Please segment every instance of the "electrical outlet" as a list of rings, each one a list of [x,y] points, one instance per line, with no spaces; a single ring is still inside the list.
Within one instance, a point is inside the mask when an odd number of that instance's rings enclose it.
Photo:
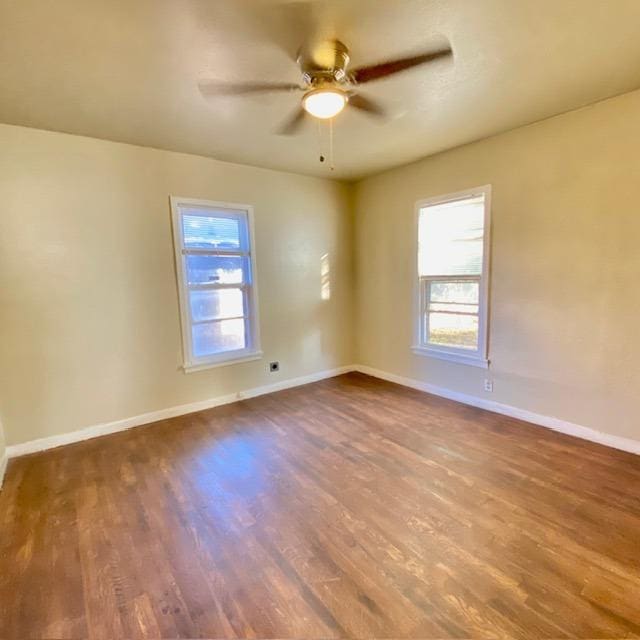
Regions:
[[[275,372],[279,371],[280,368],[279,363],[278,361],[274,361],[269,363],[269,371],[271,372]]]
[[[485,379],[484,382],[484,391],[487,392],[493,392],[493,380],[489,379]]]

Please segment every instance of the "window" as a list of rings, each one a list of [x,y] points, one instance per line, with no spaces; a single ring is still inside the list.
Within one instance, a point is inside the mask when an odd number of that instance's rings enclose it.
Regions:
[[[255,283],[254,279],[255,263],[252,240],[252,210],[249,206],[217,203],[190,199],[171,198],[178,283],[181,312],[184,359],[184,369],[188,371],[252,359],[260,358]]]
[[[418,275],[416,341],[413,349],[416,353],[476,366],[487,367],[487,333],[489,234],[490,186],[423,201],[417,203],[418,221]]]

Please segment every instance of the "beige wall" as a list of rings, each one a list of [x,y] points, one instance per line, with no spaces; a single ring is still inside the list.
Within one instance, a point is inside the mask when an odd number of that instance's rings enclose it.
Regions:
[[[220,162],[199,157],[5,125],[0,127],[0,286],[0,415],[9,445],[259,386],[352,363],[352,217],[346,186],[329,181]],[[187,374],[181,372],[181,344],[168,195],[254,204],[262,346],[263,360]],[[321,299],[321,257],[328,253],[331,271],[331,298]],[[281,361],[280,374],[267,373],[269,360]]]
[[[428,158],[359,182],[356,189],[356,287],[358,298],[356,318],[357,354],[361,364],[623,436],[640,439],[637,405],[640,386],[640,91]],[[411,351],[414,254],[414,204],[416,200],[490,183],[493,187],[492,228],[492,268],[490,326],[490,376],[496,381],[493,394],[483,392],[484,370],[414,355]]]
[[[3,427],[0,421],[0,488],[3,483],[4,474],[4,470],[6,450],[5,440]]]
[[[0,124],[0,195],[4,210],[0,219],[0,412],[8,445],[242,390],[355,362],[626,437],[640,439],[635,403],[640,387],[640,250],[640,91],[575,112],[450,151],[362,181],[352,189],[333,182],[214,161],[203,158]],[[263,360],[189,374],[183,374],[168,195],[254,203]],[[490,371],[417,356],[411,353],[414,252],[414,206],[415,200],[489,183],[493,185]],[[322,301],[320,265],[323,254],[331,256],[331,299]],[[266,373],[268,361],[281,360],[281,374]],[[492,395],[481,390],[486,376],[496,381]],[[355,284],[351,265],[355,248]]]

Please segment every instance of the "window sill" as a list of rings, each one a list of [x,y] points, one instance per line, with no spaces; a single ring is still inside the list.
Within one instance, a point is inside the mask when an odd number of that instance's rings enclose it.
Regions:
[[[489,360],[485,358],[469,355],[462,353],[454,353],[422,346],[412,346],[411,349],[416,355],[424,356],[466,365],[487,369],[489,368]]]
[[[185,373],[190,373],[204,370],[253,361],[261,359],[263,355],[263,351],[244,351],[236,355],[228,356],[223,359],[217,359],[206,362],[203,362],[195,364],[186,364],[182,367]]]

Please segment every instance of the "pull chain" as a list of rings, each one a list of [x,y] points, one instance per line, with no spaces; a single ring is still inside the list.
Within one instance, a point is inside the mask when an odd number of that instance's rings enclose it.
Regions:
[[[328,119],[329,131],[329,165],[330,171],[334,171],[334,155],[333,132],[333,119]],[[322,124],[319,119],[317,122],[317,139],[319,159],[321,163],[325,163],[326,158],[323,152]]]
[[[319,119],[316,121],[317,125],[317,136],[318,152],[319,160],[322,164],[325,160],[325,157],[323,153],[322,134],[322,127],[321,122]]]
[[[329,157],[330,171],[334,171],[334,161],[333,138],[333,117],[329,121]]]

